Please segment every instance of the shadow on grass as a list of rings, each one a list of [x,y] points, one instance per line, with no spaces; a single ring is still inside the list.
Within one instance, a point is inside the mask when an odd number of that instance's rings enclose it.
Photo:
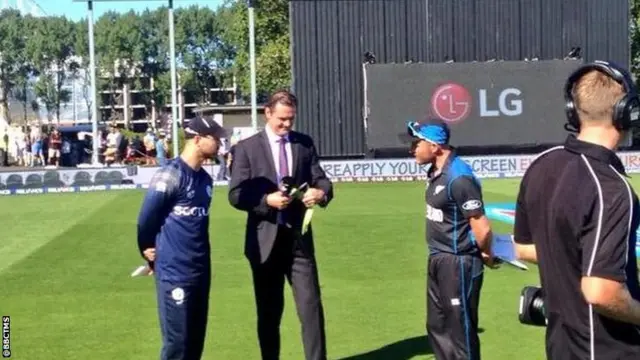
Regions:
[[[430,354],[432,353],[429,342],[426,336],[419,336],[398,341],[368,352],[342,358],[338,360],[405,360],[410,359],[416,356]]]
[[[427,336],[419,336],[405,339],[389,344],[377,349],[367,352],[338,359],[340,360],[406,360],[411,359],[416,356],[433,354],[433,351],[428,340]],[[483,329],[479,328],[477,333],[482,333]]]

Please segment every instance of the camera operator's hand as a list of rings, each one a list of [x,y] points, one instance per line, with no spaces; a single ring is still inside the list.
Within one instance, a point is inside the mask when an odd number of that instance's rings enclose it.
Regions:
[[[286,194],[281,191],[277,191],[267,195],[266,201],[269,206],[275,208],[279,210],[281,210],[287,207],[291,200]]]
[[[320,189],[313,188],[309,188],[305,193],[302,200],[306,207],[310,208],[322,201],[325,195],[324,191]]]

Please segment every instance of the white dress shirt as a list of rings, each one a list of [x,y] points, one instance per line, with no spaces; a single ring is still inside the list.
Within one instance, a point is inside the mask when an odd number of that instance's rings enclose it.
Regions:
[[[271,128],[267,125],[265,127],[265,131],[267,135],[276,171],[280,178],[287,176],[292,176],[292,166],[293,162],[292,155],[291,144],[289,140],[289,136],[287,135],[284,137],[288,140],[285,145],[285,149],[287,154],[287,162],[288,166],[289,174],[280,174],[279,161],[280,153],[280,141],[281,137],[275,134]]]

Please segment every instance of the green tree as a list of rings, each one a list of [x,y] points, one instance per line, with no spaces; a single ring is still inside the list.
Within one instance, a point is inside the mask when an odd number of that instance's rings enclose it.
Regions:
[[[185,9],[177,9],[176,14],[176,50],[179,55],[180,66],[188,70],[188,74],[181,74],[181,83],[186,90],[195,94],[197,102],[204,103],[208,102],[209,89],[218,86],[217,71],[217,64],[222,59],[218,50],[221,43],[219,36],[218,23],[214,11],[209,8],[193,5]]]
[[[143,39],[142,54],[141,73],[145,82],[144,86],[146,89],[146,82],[153,80],[154,83],[152,92],[145,93],[144,98],[147,108],[148,115],[154,107],[159,113],[166,102],[167,94],[170,94],[170,77],[167,75],[169,70],[169,44],[167,7],[162,7],[155,10],[151,10],[147,9],[140,14],[140,30]],[[139,80],[137,86],[142,86]],[[165,79],[169,82],[168,88]]]
[[[99,74],[108,78],[108,88],[115,94],[119,94],[111,99],[112,119],[115,119],[118,115],[115,110],[115,105],[122,102],[121,91],[125,83],[131,85],[140,74],[143,61],[144,40],[141,30],[143,24],[139,16],[133,10],[123,14],[112,11],[106,13],[97,20],[95,27],[95,34],[96,54],[99,54],[98,58]]]
[[[41,73],[36,82],[34,90],[36,95],[43,103],[48,115],[48,120],[51,121],[54,119],[54,115],[59,116],[60,103],[69,101],[69,91],[65,90],[60,90],[56,81],[55,74],[47,72],[45,73]]]
[[[71,75],[75,80],[79,80],[82,97],[88,110],[88,119],[91,120],[93,115],[92,111],[93,99],[93,92],[91,80],[89,45],[88,30],[87,19],[82,19],[74,24],[75,28],[75,40],[74,47],[75,53],[74,62],[71,67],[72,72]],[[104,82],[102,77],[98,76],[96,86],[99,90],[102,87]],[[98,107],[100,106],[101,100],[99,96],[96,98]],[[97,70],[96,75],[101,74]],[[95,54],[96,58],[99,55]]]
[[[27,39],[27,52],[32,59],[40,77],[36,86],[36,94],[45,104],[51,120],[54,114],[56,119],[60,120],[60,111],[62,104],[69,101],[70,95],[68,90],[63,89],[64,84],[77,65],[72,57],[75,53],[74,48],[76,31],[74,23],[64,17],[46,17],[35,19],[32,27],[33,31]]]
[[[291,62],[289,46],[289,0],[256,0],[254,6],[256,65],[256,85],[260,98],[279,88],[289,88],[291,83]],[[248,13],[246,0],[227,0],[218,12],[222,26],[222,32],[221,37],[225,44],[231,48],[227,53],[233,56],[233,72],[237,78],[242,93],[246,98],[250,93],[249,35],[248,31]]]
[[[9,98],[17,84],[24,83],[26,74],[24,70],[26,58],[25,54],[27,37],[23,24],[24,19],[19,12],[15,10],[8,9],[0,11],[0,118],[4,118],[7,122],[11,121],[9,114]]]
[[[31,107],[30,103],[34,100],[31,95],[33,83],[31,79],[35,74],[35,68],[27,61],[23,66],[19,67],[12,91],[13,97],[20,102],[23,112],[23,121],[25,124],[28,120],[28,111]]]
[[[33,108],[32,103],[37,102],[33,95],[33,78],[38,75],[38,72],[31,55],[28,51],[27,45],[30,41],[26,39],[23,50],[19,54],[19,59],[16,64],[16,70],[12,90],[12,94],[14,99],[20,102],[23,112],[23,122],[28,122],[28,112],[30,108]],[[22,17],[20,26],[24,29],[31,29],[35,27],[37,19],[29,15]]]

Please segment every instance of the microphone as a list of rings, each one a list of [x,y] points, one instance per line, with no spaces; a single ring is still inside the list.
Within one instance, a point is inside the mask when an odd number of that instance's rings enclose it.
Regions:
[[[281,179],[279,186],[279,189],[283,192],[288,196],[293,198],[301,200],[304,193],[308,188],[308,184],[304,183],[299,186],[296,186],[293,177],[286,176]]]

